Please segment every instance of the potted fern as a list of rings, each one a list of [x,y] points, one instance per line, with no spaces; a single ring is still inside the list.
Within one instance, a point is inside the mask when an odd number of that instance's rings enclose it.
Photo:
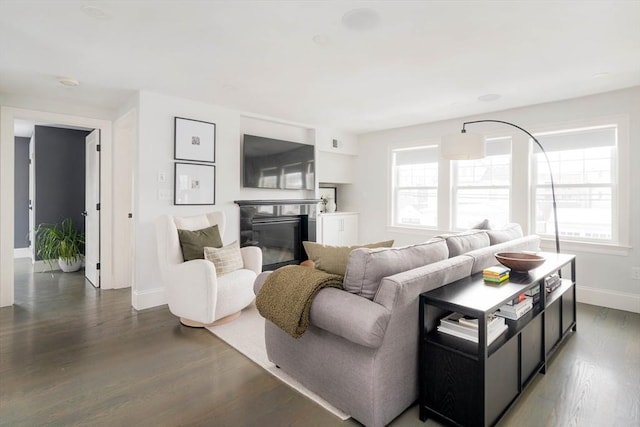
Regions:
[[[36,241],[36,251],[38,256],[42,259],[48,262],[53,271],[53,260],[57,259],[61,270],[64,272],[71,272],[79,270],[82,265],[82,257],[84,246],[84,235],[74,227],[71,218],[66,218],[61,223],[53,224],[42,223],[37,226],[35,231]]]

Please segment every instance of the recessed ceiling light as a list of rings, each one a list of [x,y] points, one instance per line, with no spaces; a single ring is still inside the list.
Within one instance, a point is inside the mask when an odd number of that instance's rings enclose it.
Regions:
[[[101,9],[97,7],[85,4],[81,8],[82,11],[87,15],[93,18],[104,20],[110,19],[112,17],[111,16]]]
[[[78,84],[80,84],[78,80],[70,78],[59,78],[58,81],[61,85],[69,87],[75,87],[80,85]]]
[[[494,101],[499,99],[500,97],[501,99],[501,95],[497,94],[486,94],[479,97],[478,98],[479,101],[488,102]]]
[[[347,11],[342,18],[342,22],[345,27],[351,30],[358,31],[367,31],[376,28],[380,23],[380,16],[376,11],[368,8],[360,8]]]

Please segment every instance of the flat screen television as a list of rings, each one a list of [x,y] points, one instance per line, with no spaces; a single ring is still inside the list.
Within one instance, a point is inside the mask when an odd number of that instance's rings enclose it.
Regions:
[[[245,134],[243,138],[243,163],[243,186],[251,188],[261,188],[295,190],[315,190],[315,169],[314,146],[293,142]]]

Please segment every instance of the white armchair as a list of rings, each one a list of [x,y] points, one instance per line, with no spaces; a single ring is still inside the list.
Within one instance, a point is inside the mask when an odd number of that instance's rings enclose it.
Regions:
[[[198,230],[217,224],[221,236],[224,236],[225,220],[224,212],[212,212],[207,214],[185,217],[175,217],[168,215],[162,215],[155,221],[159,265],[165,288],[166,299],[171,313],[179,317],[182,324],[194,327],[203,327],[228,322],[238,317],[241,310],[249,305],[254,300],[253,282],[262,269],[262,253],[259,247],[245,247],[240,249],[244,265],[242,269],[217,277],[214,263],[204,259],[200,259],[184,262],[177,229]]]

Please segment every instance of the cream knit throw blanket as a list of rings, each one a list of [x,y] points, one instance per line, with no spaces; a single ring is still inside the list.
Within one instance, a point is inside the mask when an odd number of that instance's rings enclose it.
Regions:
[[[343,276],[332,274],[308,267],[295,266],[281,267],[269,275],[257,295],[256,300],[256,306],[261,315],[279,327],[294,338],[299,338],[306,330],[308,326],[311,305],[314,297],[322,288],[329,287],[342,288]]]

